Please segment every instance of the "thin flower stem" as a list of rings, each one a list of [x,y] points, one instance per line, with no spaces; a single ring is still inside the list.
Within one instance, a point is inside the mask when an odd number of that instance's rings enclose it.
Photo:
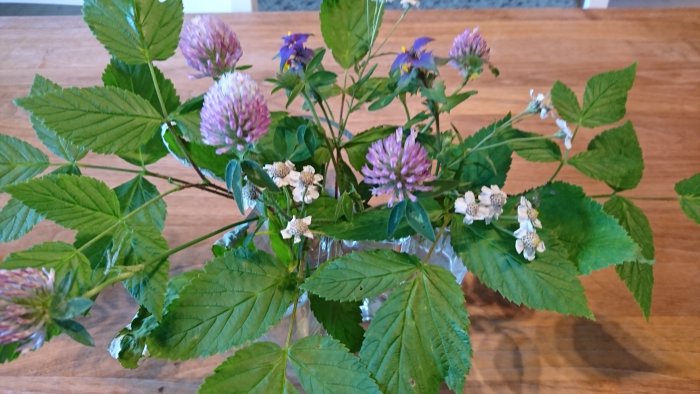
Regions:
[[[77,251],[82,252],[97,241],[104,236],[108,234],[115,229],[120,225],[124,223],[129,219],[137,214],[152,204],[158,201],[171,194],[185,189],[189,187],[194,187],[193,186],[178,186],[151,199],[129,213],[112,225],[83,245]]]
[[[654,201],[676,201],[679,199],[676,197],[655,197],[635,196],[622,196],[624,197],[633,200]]]
[[[513,117],[507,121],[503,124],[497,127],[487,136],[483,139],[473,148],[468,152],[472,152],[479,149],[482,145],[501,131],[511,126],[530,115],[529,111],[525,111]]]
[[[401,102],[408,122],[411,120],[411,116],[407,105],[405,96],[401,95],[403,96],[400,96],[400,102]]]
[[[451,215],[448,215],[444,220],[443,226],[440,229],[437,235],[436,234],[436,238],[424,259],[423,258],[424,262],[428,262],[430,258],[434,252],[438,243],[441,239],[445,232],[447,227],[449,224],[451,220]]]
[[[563,168],[566,163],[568,162],[569,150],[567,150],[564,155],[559,165],[547,182],[547,183],[551,183],[553,181]],[[572,144],[579,130],[580,126],[580,124],[578,124],[575,129],[573,133],[572,140],[571,138]]]
[[[144,264],[140,265],[127,267],[131,270],[122,273],[99,284],[90,290],[86,292],[81,297],[89,299],[96,296],[107,287],[113,284],[129,279],[135,275],[140,272],[145,268]]]
[[[152,61],[148,58],[148,65],[153,84],[161,107],[162,115],[164,121],[169,131],[172,135],[178,147],[185,155],[188,161],[202,181],[206,184],[210,184],[211,183],[208,178],[204,175],[192,158],[190,153],[186,148],[179,134],[173,130],[172,125],[168,117],[168,113],[157,79]]]

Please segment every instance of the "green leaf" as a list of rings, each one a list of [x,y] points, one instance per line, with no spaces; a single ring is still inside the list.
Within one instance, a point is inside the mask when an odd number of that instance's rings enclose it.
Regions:
[[[151,353],[157,356],[172,359],[183,359],[205,356],[226,351],[233,347],[258,338],[280,319],[294,299],[293,279],[285,266],[263,252],[246,256],[230,254],[215,259],[206,265],[204,272],[193,280],[181,293],[179,299],[175,301],[148,345]]]
[[[607,130],[598,135],[589,143],[587,151],[577,154],[569,160],[570,164],[589,177],[603,181],[616,190],[626,190],[635,188],[640,182],[643,172],[644,166],[641,148],[634,129],[631,122],[627,122],[619,127]]]
[[[576,263],[580,272],[584,275],[596,270],[634,260],[639,252],[639,248],[615,219],[604,212],[601,205],[586,196],[580,187],[560,182],[556,182],[528,193],[528,198],[539,206],[539,217],[544,227],[556,235],[557,239],[563,243],[568,255],[568,260]]]
[[[358,2],[354,0],[324,0],[321,5],[320,14],[321,31],[326,45],[331,51],[336,62],[345,69],[349,69],[365,56],[370,47],[370,43],[379,31],[379,25],[373,33],[368,25],[368,20],[373,19],[376,12],[383,14],[383,7],[374,1],[364,2]],[[378,20],[380,25],[384,15],[379,15]]]
[[[552,102],[557,112],[558,116],[562,118],[568,122],[573,124],[578,123],[581,115],[581,109],[575,94],[570,88],[560,81],[556,81],[551,90],[551,96]]]
[[[555,142],[550,139],[545,139],[545,137],[539,134],[526,132],[518,130],[511,130],[509,137],[513,139],[507,146],[524,159],[533,162],[559,162],[562,158],[560,147]],[[535,138],[542,138],[540,139],[533,139]]]
[[[696,174],[696,175],[678,182],[675,186],[675,190],[679,197],[681,208],[687,217],[699,224],[700,224],[700,174]]]
[[[324,263],[310,276],[302,286],[306,290],[328,300],[347,301],[356,301],[377,296],[409,278],[420,269],[420,262],[415,256],[390,250],[376,250],[355,252]]]
[[[475,90],[470,91],[456,93],[446,98],[446,102],[440,108],[440,112],[444,112],[448,113],[457,106],[469,98],[479,93]]]
[[[111,87],[95,88],[73,88],[52,92],[39,96],[31,96],[14,101],[20,106],[27,110],[47,127],[72,143],[85,147],[97,153],[130,153],[149,141],[159,128],[162,122],[162,117],[146,100],[126,90]]]
[[[248,180],[259,187],[271,190],[272,191],[278,191],[279,189],[275,183],[270,177],[266,171],[257,163],[251,160],[243,160],[241,163],[241,169],[245,174]]]
[[[630,66],[624,69],[599,74],[588,80],[585,90],[583,100],[583,107],[580,117],[580,124],[585,127],[596,127],[613,123],[622,119],[626,112],[626,104],[628,92],[631,88],[634,82],[636,71],[636,62]]]
[[[85,0],[83,7],[84,20],[98,40],[103,44],[112,55],[129,64],[140,64],[147,63],[153,60],[166,60],[174,54],[178,44],[183,20],[183,6],[181,0]]]
[[[393,207],[392,207],[390,216],[389,216],[387,233],[389,237],[393,236],[399,226],[404,220],[406,216],[406,212],[407,200],[401,201]]]
[[[124,263],[129,266],[140,264],[146,264],[145,268],[133,277],[124,282],[125,287],[133,297],[153,315],[160,321],[163,312],[168,281],[169,264],[166,259],[160,257],[169,250],[167,242],[156,228],[149,224],[142,224],[134,221],[129,223],[127,245],[129,251]]]
[[[241,166],[239,161],[234,159],[230,161],[226,168],[225,180],[228,190],[232,193],[237,206],[241,214],[245,214],[245,209],[243,201],[242,186],[243,179]]]
[[[393,134],[397,131],[395,126],[378,126],[362,132],[354,136],[348,141],[344,145],[350,163],[357,171],[361,171],[363,166],[367,163],[366,157],[369,149],[372,144],[377,141]]]
[[[407,222],[402,222],[392,236],[388,234],[388,225],[392,210],[384,208],[382,209],[373,209],[355,214],[352,221],[344,221],[328,224],[316,224],[312,222],[312,229],[317,230],[333,238],[345,240],[367,240],[384,241],[390,239],[399,239],[413,234],[414,232]],[[443,215],[443,208],[433,199],[420,199],[421,203],[428,213],[431,221],[437,221]]]
[[[86,346],[94,347],[94,341],[91,336],[85,328],[79,323],[73,320],[53,320],[54,323],[61,328],[62,332],[66,334],[77,342]]]
[[[467,226],[461,220],[454,220],[451,227],[451,235],[452,245],[468,269],[488,287],[497,291],[511,302],[535,309],[544,309],[571,315],[592,318],[592,314],[588,307],[583,287],[577,277],[576,267],[563,256],[559,255],[550,244],[545,252],[538,254],[534,262],[528,262],[515,250],[515,238],[504,234],[496,229],[477,222]]]
[[[395,290],[377,313],[369,327],[359,356],[374,376],[383,392],[438,392],[443,378],[451,391],[462,393],[465,377],[469,370],[472,351],[468,332],[469,322],[462,291],[451,273],[437,266],[424,265],[416,277]]]
[[[158,323],[156,319],[144,308],[140,308],[137,314],[127,327],[123,328],[115,337],[110,344],[108,349],[111,356],[119,361],[123,368],[133,369],[137,368],[139,362],[144,356],[147,336],[157,327]]]
[[[216,368],[213,374],[207,377],[198,392],[202,394],[237,393],[254,393],[258,394],[279,393],[297,393],[296,389],[286,377],[287,357],[287,352],[276,344],[268,342],[259,342],[237,351],[234,356],[229,358]]]
[[[83,230],[96,234],[117,223],[121,216],[121,211],[116,194],[105,184],[99,180],[87,177],[68,175],[55,175],[32,180],[24,183],[8,187],[8,191],[12,196],[48,219],[70,229]]]
[[[189,152],[196,165],[205,173],[221,180],[225,179],[225,171],[228,164],[231,160],[236,159],[235,154],[226,153],[220,155],[216,153],[216,148],[211,146],[193,142],[183,141],[184,146]],[[184,165],[191,166],[185,155],[178,145],[171,132],[167,131],[162,134],[163,141],[168,149],[173,155],[177,159]]]
[[[330,301],[311,294],[310,299],[310,307],[314,316],[323,326],[326,332],[345,346],[353,353],[359,352],[364,336],[364,330],[361,324],[362,320],[362,316],[360,308],[361,302],[350,302]]]
[[[351,355],[343,345],[331,337],[309,336],[293,344],[289,350],[288,357],[289,361],[299,378],[301,384],[305,391],[311,393],[334,393],[343,394],[366,393],[381,394],[377,385],[373,380],[366,369],[355,356]]]
[[[643,211],[634,205],[632,201],[620,196],[614,196],[605,203],[604,208],[606,212],[616,218],[640,247],[643,260],[630,261],[616,267],[616,272],[632,294],[642,310],[644,316],[648,321],[651,311],[651,307],[653,284],[653,267],[647,262],[653,262],[654,256],[654,247],[652,230],[648,220]]]
[[[0,364],[4,364],[4,363],[12,361],[18,358],[21,354],[18,348],[19,348],[20,343],[17,342],[13,343],[0,345]]]
[[[24,181],[30,179],[44,171],[48,166],[48,157],[38,149],[23,141],[10,136],[0,134],[0,189],[4,186]]]
[[[29,249],[13,253],[6,257],[0,266],[4,269],[31,268],[41,268],[54,269],[56,276],[55,283],[61,283],[64,279],[69,278],[72,283],[69,294],[74,295],[78,295],[88,290],[92,284],[92,269],[89,261],[81,252],[71,245],[61,242],[49,242],[35,245]]]
[[[131,65],[117,59],[113,58],[102,73],[102,80],[105,86],[110,86],[123,89],[134,93],[147,100],[155,109],[161,109],[157,93],[148,65],[144,64]],[[174,112],[181,105],[179,96],[178,96],[172,81],[166,78],[158,68],[154,66],[154,73],[164,101],[166,111],[169,113]]]
[[[11,199],[0,211],[0,242],[8,242],[16,240],[28,233],[34,226],[43,220],[42,216],[16,199]]]
[[[158,188],[141,175],[137,177],[119,186],[114,189],[120,204],[122,214],[125,215],[131,212],[160,195]],[[159,230],[163,231],[167,209],[165,202],[160,199],[152,203],[132,217],[132,219],[145,225],[153,225]]]
[[[508,139],[510,127],[504,125],[510,121],[510,114],[504,118],[482,129],[462,142],[447,149],[438,158],[442,165],[441,179],[457,180],[465,184],[470,188],[475,189],[485,186],[497,185],[502,187],[504,183],[512,161],[512,150],[506,145],[475,151],[469,151],[479,145],[484,147],[503,142]],[[486,138],[490,138],[482,143]]]
[[[406,219],[410,226],[419,234],[431,241],[435,242],[435,236],[434,229],[427,212],[423,206],[418,201],[414,202],[409,200],[406,207]]]
[[[82,147],[74,145],[63,138],[58,136],[54,131],[49,129],[39,120],[33,116],[29,118],[36,132],[38,137],[49,150],[58,156],[70,162],[76,162],[83,158],[87,153],[86,149]],[[51,92],[61,91],[62,87],[46,78],[37,74],[34,79],[30,92],[30,96],[42,95]]]

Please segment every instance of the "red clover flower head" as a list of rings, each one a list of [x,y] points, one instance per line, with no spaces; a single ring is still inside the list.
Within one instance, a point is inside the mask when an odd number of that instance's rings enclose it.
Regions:
[[[490,49],[477,27],[472,30],[467,29],[454,38],[453,44],[449,52],[450,64],[459,70],[465,78],[470,78],[478,76],[482,70],[482,65],[489,62],[490,54]]]
[[[15,343],[20,343],[20,349],[24,351],[37,349],[42,346],[46,337],[45,327],[49,319],[49,312],[54,286],[54,272],[29,268],[8,270],[0,269],[0,345]]]
[[[432,187],[424,184],[435,179],[431,172],[432,164],[427,152],[420,144],[416,143],[417,130],[413,129],[402,145],[403,130],[399,127],[394,134],[371,145],[367,155],[368,164],[362,168],[365,183],[375,186],[372,190],[373,195],[389,195],[390,199],[387,205],[391,206],[397,201],[403,201],[406,197],[415,202],[416,198],[413,193],[419,191],[430,191]]]
[[[197,16],[184,24],[181,35],[179,45],[188,65],[199,72],[194,78],[211,77],[217,79],[225,73],[233,70],[242,55],[241,45],[235,33],[220,19],[210,16]]]
[[[201,130],[203,141],[207,144],[218,148],[217,153],[222,153],[235,149],[242,151],[246,145],[254,143],[267,132],[270,122],[270,113],[264,97],[255,81],[249,75],[238,72],[224,74],[209,90],[204,97],[204,103],[201,112]]]

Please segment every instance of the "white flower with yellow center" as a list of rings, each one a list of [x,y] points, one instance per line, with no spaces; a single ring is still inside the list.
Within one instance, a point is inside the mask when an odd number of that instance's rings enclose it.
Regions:
[[[562,119],[556,119],[556,123],[559,128],[558,132],[555,134],[559,138],[563,138],[565,147],[567,151],[572,149],[572,145],[573,133],[569,128],[566,121]]]
[[[281,234],[284,239],[288,239],[293,238],[295,244],[301,242],[303,236],[308,238],[313,239],[313,234],[309,228],[312,219],[311,215],[301,219],[297,219],[294,215],[293,217],[288,223],[285,229],[281,230]]]
[[[545,245],[539,236],[535,231],[531,231],[525,226],[522,225],[514,234],[517,238],[515,246],[518,253],[522,253],[525,258],[529,261],[534,261],[537,252],[541,253],[545,251]]]
[[[526,226],[529,231],[535,231],[534,228],[542,228],[541,222],[538,218],[539,213],[525,197],[520,197],[520,203],[517,208],[517,219],[521,226]]]
[[[294,187],[292,194],[294,202],[302,202],[302,199],[307,205],[319,197],[319,187],[324,176],[315,173],[314,167],[306,165],[301,172],[293,171],[289,174],[290,185]]]
[[[290,181],[289,176],[295,169],[294,163],[288,160],[284,162],[276,162],[263,166],[264,169],[272,179],[278,187],[281,187],[290,185]]]
[[[487,225],[493,220],[497,220],[503,212],[503,207],[507,201],[507,196],[497,185],[493,185],[490,187],[483,186],[479,195],[479,203],[488,210],[488,212],[484,219]]]
[[[477,204],[475,196],[472,191],[469,191],[464,194],[464,197],[459,197],[455,202],[455,212],[464,215],[464,223],[470,225],[476,220],[484,220],[488,214],[488,208]]]

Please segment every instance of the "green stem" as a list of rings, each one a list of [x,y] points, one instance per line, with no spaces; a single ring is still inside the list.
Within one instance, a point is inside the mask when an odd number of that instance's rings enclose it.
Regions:
[[[111,285],[128,279],[132,277],[144,269],[146,266],[142,264],[142,265],[133,266],[127,267],[131,270],[122,273],[101,283],[93,288],[82,295],[82,298],[92,298],[96,296],[107,287]]]
[[[563,168],[566,163],[568,162],[569,150],[566,150],[563,157],[555,171],[552,175],[547,182],[547,183],[551,183],[553,181]],[[577,125],[573,133],[572,140],[572,144],[579,130],[580,126],[580,125],[581,124]]]
[[[477,149],[470,149],[469,151],[471,152],[491,149],[497,147],[509,144],[509,143],[517,141],[531,141],[535,140],[552,139],[556,137],[550,136],[538,136],[536,137],[516,138],[485,146],[483,146]]]
[[[405,114],[407,118],[407,122],[409,122],[411,120],[411,116],[407,105],[405,95],[400,95],[400,101],[402,104]]]
[[[424,262],[428,262],[442,236],[444,235],[445,231],[451,220],[451,216],[449,215],[445,217],[444,222],[437,235],[436,234],[436,238],[424,259],[423,260]]]
[[[124,223],[129,219],[137,214],[155,202],[162,199],[168,195],[185,189],[193,186],[178,186],[151,199],[129,213],[112,225],[83,245],[77,250],[82,252],[101,238],[111,232],[120,225]]]

